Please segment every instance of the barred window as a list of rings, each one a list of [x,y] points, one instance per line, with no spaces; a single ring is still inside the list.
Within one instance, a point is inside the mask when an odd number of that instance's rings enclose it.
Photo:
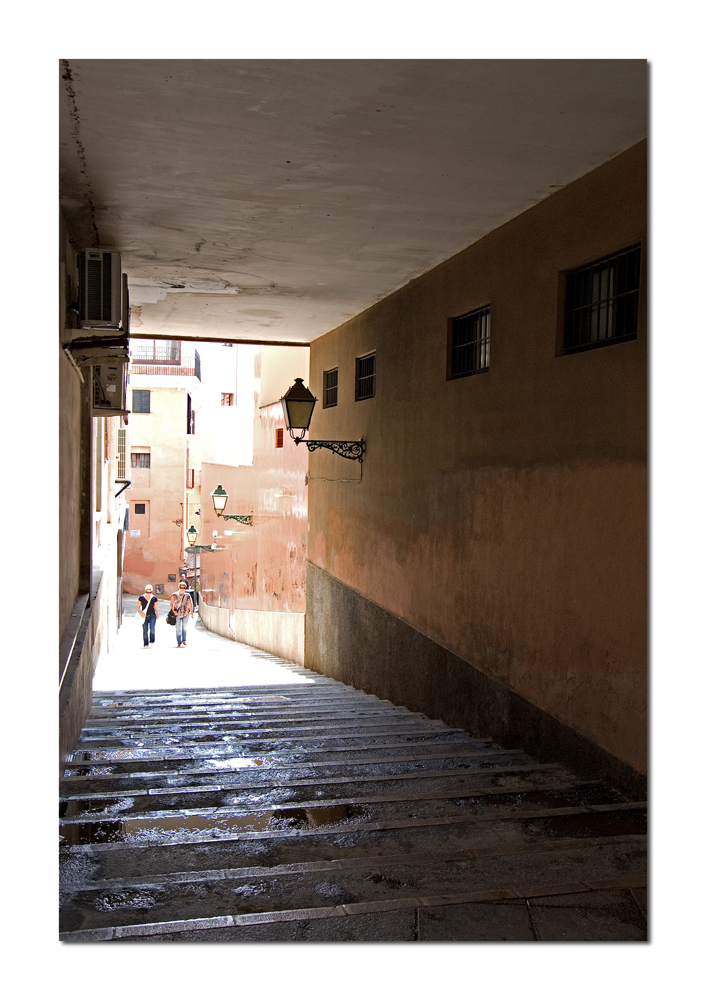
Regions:
[[[117,479],[125,479],[126,473],[126,431],[123,429],[118,429],[117,436]]]
[[[356,359],[356,387],[355,400],[361,400],[374,397],[376,390],[376,353],[374,352]]]
[[[324,395],[323,406],[324,408],[336,406],[337,402],[338,378],[338,368],[324,372]]]
[[[145,503],[140,503],[136,502],[134,505],[134,514],[136,515],[145,514],[146,510],[146,506]]]
[[[574,353],[614,343],[636,339],[637,333],[641,247],[639,243],[618,253],[600,259],[566,274],[566,288],[563,353]]]
[[[144,390],[132,389],[132,413],[150,413],[150,402],[151,390]]]
[[[490,307],[488,306],[449,320],[447,351],[447,379],[453,379],[487,371],[489,366]]]
[[[131,468],[135,468],[150,469],[150,453],[145,453],[131,452]]]

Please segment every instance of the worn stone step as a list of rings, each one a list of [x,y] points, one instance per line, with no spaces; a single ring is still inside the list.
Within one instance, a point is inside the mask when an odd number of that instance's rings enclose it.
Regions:
[[[415,762],[424,767],[433,761],[445,766],[465,766],[471,768],[490,768],[510,766],[537,765],[521,750],[480,750],[474,744],[468,741],[442,746],[437,743],[404,743],[368,745],[355,748],[329,749],[316,748],[299,752],[281,752],[250,756],[235,754],[232,749],[190,748],[188,752],[176,748],[169,757],[163,750],[128,749],[105,751],[84,751],[74,754],[75,760],[65,768],[65,774],[71,778],[76,771],[93,775],[128,774],[135,771],[179,774],[196,766],[218,773],[227,768],[238,771],[247,766],[265,770],[272,768],[301,772],[317,769],[318,774],[335,775],[365,765],[395,766]]]
[[[409,719],[399,716],[372,715],[363,717],[341,717],[329,721],[313,718],[306,720],[268,720],[264,722],[236,720],[218,720],[211,722],[152,723],[148,725],[97,727],[86,725],[82,732],[80,745],[88,745],[95,741],[108,745],[113,740],[152,741],[173,737],[191,739],[198,737],[212,737],[214,732],[238,736],[264,738],[271,735],[280,738],[309,734],[313,736],[343,736],[356,733],[365,734],[369,733],[431,731],[446,732],[454,730],[442,723],[421,719],[415,723]]]
[[[366,941],[370,942],[515,941],[642,941],[647,939],[647,893],[643,880],[617,877],[591,882],[509,887],[503,890],[450,894],[440,897],[419,897],[285,911],[276,911],[108,927],[60,934],[64,943],[113,942],[117,943],[194,942],[250,942],[254,943]]]
[[[484,817],[426,820],[399,819],[385,823],[363,823],[342,830],[311,825],[307,828],[248,833],[217,830],[207,823],[200,829],[182,827],[165,835],[150,830],[122,841],[120,831],[105,834],[117,839],[67,846],[61,850],[62,868],[68,865],[77,866],[85,878],[138,876],[176,871],[286,864],[310,861],[328,861],[356,857],[373,859],[393,854],[428,852],[447,854],[482,851],[501,852],[521,849],[540,843],[545,850],[547,837],[555,844],[567,839],[580,841],[600,837],[645,835],[646,827],[646,808],[639,804],[601,807],[533,810],[525,813],[498,813]]]
[[[511,795],[458,796],[452,799],[432,796],[396,801],[349,803],[336,801],[287,804],[258,809],[231,807],[174,810],[154,809],[138,813],[129,813],[132,799],[119,800],[117,806],[104,812],[79,814],[71,802],[60,824],[61,835],[71,844],[148,840],[154,843],[231,835],[265,837],[287,831],[304,834],[321,829],[330,832],[358,831],[429,824],[442,826],[462,822],[485,822],[528,815],[559,816],[564,809],[586,808],[597,812],[609,810],[638,812],[640,804],[606,802],[607,796],[562,792],[552,789]]]
[[[357,750],[406,748],[412,746],[450,747],[467,745],[463,732],[415,729],[346,736],[308,736],[262,738],[253,736],[227,734],[220,737],[213,733],[202,736],[184,737],[166,737],[161,740],[90,740],[79,743],[71,759],[95,760],[155,758],[182,755],[186,752],[201,756],[213,755],[247,758],[287,754],[293,759],[302,754],[327,753],[351,753]]]
[[[410,771],[400,763],[393,767],[376,765],[338,768],[346,773],[334,775],[311,774],[309,768],[248,768],[238,771],[191,770],[175,775],[171,772],[148,772],[106,776],[78,776],[61,779],[60,790],[62,798],[79,798],[87,795],[141,795],[188,788],[210,787],[217,783],[218,788],[267,789],[309,786],[312,796],[319,789],[329,787],[338,794],[352,793],[354,788],[387,787],[406,787],[408,782],[429,783],[441,778],[457,778],[472,786],[523,787],[528,784],[568,782],[570,776],[557,765],[523,765],[513,768],[470,769],[462,759],[452,768],[432,767],[437,761],[428,761],[429,767]]]
[[[205,712],[201,709],[190,712],[178,711],[171,713],[154,711],[115,717],[89,716],[84,727],[84,732],[102,732],[108,730],[142,730],[164,728],[174,726],[192,726],[221,724],[251,726],[316,724],[321,725],[335,725],[339,723],[353,723],[358,721],[395,720],[409,721],[413,719],[421,721],[436,721],[438,726],[444,724],[436,720],[429,720],[421,713],[415,713],[395,708],[380,708],[366,707],[358,710],[335,708],[328,710],[283,709],[276,712],[261,710],[257,712],[249,710],[241,711],[225,710],[214,712]]]
[[[247,874],[237,871],[173,874],[166,877],[75,889],[64,885],[61,915],[61,931],[162,921],[318,907],[330,907],[389,900],[504,889],[515,884],[581,883],[614,878],[645,879],[645,847],[632,842],[587,844],[561,851],[553,850],[455,860],[430,859],[427,863],[386,862],[374,867],[356,864],[342,865],[336,870],[283,872],[266,866]]]
[[[580,805],[622,801],[620,794],[598,782],[540,785],[510,788],[475,786],[463,777],[456,776],[451,778],[437,779],[432,786],[416,779],[408,780],[403,787],[392,788],[381,783],[379,788],[369,784],[363,788],[354,782],[343,787],[283,786],[264,788],[230,788],[217,785],[176,789],[155,789],[149,792],[117,797],[102,793],[61,798],[62,815],[74,821],[84,819],[146,816],[153,817],[159,812],[189,812],[207,810],[235,809],[239,812],[288,811],[293,805],[299,809],[336,808],[342,806],[369,805],[385,807],[425,801],[449,801],[453,810],[457,806],[456,799],[469,800],[463,805],[475,807],[532,804]]]

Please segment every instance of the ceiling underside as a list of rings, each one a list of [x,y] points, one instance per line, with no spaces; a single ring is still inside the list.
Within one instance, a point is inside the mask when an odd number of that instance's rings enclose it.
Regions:
[[[60,191],[62,208],[74,245],[119,250],[129,278],[133,334],[259,342],[310,342],[647,135],[647,62],[640,60],[66,60],[61,63],[60,138]]]

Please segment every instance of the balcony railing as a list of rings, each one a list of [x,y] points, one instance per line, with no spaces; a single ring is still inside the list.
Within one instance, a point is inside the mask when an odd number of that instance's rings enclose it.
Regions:
[[[199,352],[195,349],[187,346],[178,341],[136,340],[130,343],[131,362],[130,369],[132,374],[153,375],[167,375],[194,376],[201,381],[201,365]]]

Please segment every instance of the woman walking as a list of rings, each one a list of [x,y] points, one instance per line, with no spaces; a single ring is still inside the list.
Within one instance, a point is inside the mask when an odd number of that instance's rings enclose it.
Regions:
[[[143,619],[143,636],[144,648],[149,648],[150,643],[154,644],[155,640],[155,629],[156,621],[159,616],[158,607],[158,599],[153,595],[152,586],[148,584],[145,588],[145,593],[138,598],[138,612]]]
[[[187,583],[182,580],[179,584],[179,589],[171,596],[171,609],[177,615],[176,629],[177,643],[178,647],[186,646],[186,637],[187,619],[189,614],[194,618],[193,609],[193,604],[187,590]]]

